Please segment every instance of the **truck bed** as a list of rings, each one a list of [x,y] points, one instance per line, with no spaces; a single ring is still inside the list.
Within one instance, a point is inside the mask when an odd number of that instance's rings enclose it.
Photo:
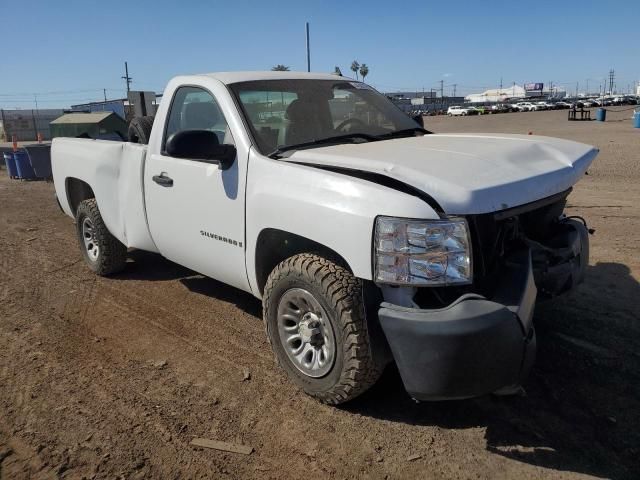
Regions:
[[[101,215],[110,232],[127,247],[144,249],[150,251],[157,251],[148,229],[145,207],[143,181],[144,166],[147,149],[146,145],[102,140],[67,138],[55,138],[52,144],[52,170],[57,197],[64,212],[71,217],[76,217],[68,195],[68,184],[73,179],[81,180],[92,187]]]

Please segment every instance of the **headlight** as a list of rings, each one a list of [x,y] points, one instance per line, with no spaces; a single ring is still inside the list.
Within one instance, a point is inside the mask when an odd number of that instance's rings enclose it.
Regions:
[[[375,282],[400,285],[422,285],[433,286],[462,285],[472,283],[471,243],[466,219],[453,218],[444,220],[415,220],[381,216],[376,218],[374,251],[375,263]]]

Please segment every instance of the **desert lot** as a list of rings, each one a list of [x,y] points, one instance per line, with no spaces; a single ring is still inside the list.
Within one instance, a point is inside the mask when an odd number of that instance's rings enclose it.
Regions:
[[[11,181],[0,171],[0,479],[91,478],[276,478],[607,478],[636,478],[640,469],[640,131],[632,128],[629,112],[609,110],[607,122],[567,122],[566,111],[519,113],[460,118],[426,117],[427,128],[437,132],[505,132],[556,136],[596,145],[602,152],[569,198],[569,214],[584,216],[595,231],[587,280],[574,294],[537,306],[538,360],[521,397],[487,397],[465,401],[415,404],[405,393],[397,372],[390,366],[378,386],[353,402],[338,408],[321,405],[297,391],[276,367],[263,330],[259,300],[145,252],[132,252],[125,272],[109,279],[95,277],[83,264],[71,220],[57,210],[51,183]],[[250,456],[196,448],[189,444],[194,436],[245,444],[255,448]]]

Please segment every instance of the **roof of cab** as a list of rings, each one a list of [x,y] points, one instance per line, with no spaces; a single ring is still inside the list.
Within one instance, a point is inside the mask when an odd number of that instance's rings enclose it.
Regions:
[[[302,79],[325,80],[333,80],[340,79],[346,81],[355,81],[347,77],[341,77],[334,74],[307,72],[285,71],[244,71],[242,72],[219,72],[200,74],[200,75],[214,78],[225,84],[230,84],[248,81],[273,80],[287,80]]]

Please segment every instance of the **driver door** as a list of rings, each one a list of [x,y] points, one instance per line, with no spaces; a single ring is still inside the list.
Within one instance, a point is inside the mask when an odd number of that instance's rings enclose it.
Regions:
[[[166,153],[164,146],[170,135],[182,130],[210,130],[216,133],[220,144],[235,144],[225,117],[213,93],[201,87],[183,86],[176,90],[170,106],[160,149],[152,152],[147,160],[144,176],[145,197],[149,228],[153,239],[162,255],[173,261],[203,274],[244,290],[249,290],[245,264],[245,185],[248,150],[237,144],[237,157],[230,168],[223,170],[217,165],[195,159],[173,158]]]

